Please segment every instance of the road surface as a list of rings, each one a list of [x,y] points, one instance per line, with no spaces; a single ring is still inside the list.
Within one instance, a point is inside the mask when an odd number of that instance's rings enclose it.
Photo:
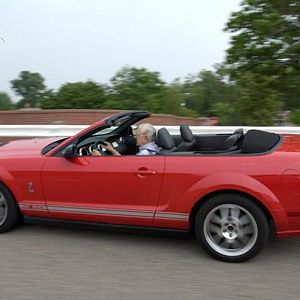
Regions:
[[[180,238],[110,232],[36,225],[26,225],[0,236],[0,300],[21,300],[94,299],[140,299],[144,300],[153,299],[251,299],[300,299],[300,238],[292,238],[281,240],[271,239],[262,253],[254,259],[246,263],[236,264],[220,262],[208,257],[193,238]]]

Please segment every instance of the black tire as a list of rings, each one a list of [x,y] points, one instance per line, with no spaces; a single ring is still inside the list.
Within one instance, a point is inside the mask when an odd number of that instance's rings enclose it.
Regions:
[[[228,262],[242,262],[250,259],[256,256],[263,248],[268,240],[269,228],[266,216],[260,207],[250,199],[242,195],[231,193],[226,193],[214,196],[206,201],[200,208],[196,216],[195,227],[195,232],[197,239],[208,254],[220,260]]]
[[[21,217],[19,209],[14,198],[11,193],[4,185],[0,183],[0,233],[3,233],[8,231],[15,227],[21,220]]]

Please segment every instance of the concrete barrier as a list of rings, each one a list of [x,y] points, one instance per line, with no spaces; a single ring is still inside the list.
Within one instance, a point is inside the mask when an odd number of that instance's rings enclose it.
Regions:
[[[40,137],[63,136],[71,136],[75,134],[89,125],[0,125],[0,137]],[[284,133],[300,134],[300,127],[266,127],[232,126],[190,126],[190,127],[194,134],[204,134],[227,133],[232,133],[236,129],[242,127],[245,132],[250,129],[258,129],[267,131],[271,132]],[[156,130],[162,127],[166,127],[171,134],[179,134],[179,126],[165,126],[161,125],[159,126],[155,126]]]

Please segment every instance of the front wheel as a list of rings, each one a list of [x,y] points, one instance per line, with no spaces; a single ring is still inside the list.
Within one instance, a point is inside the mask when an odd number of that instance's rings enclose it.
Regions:
[[[20,221],[20,213],[14,198],[10,192],[4,185],[0,183],[0,233],[3,233],[8,231],[17,225]]]
[[[218,259],[229,262],[240,262],[248,260],[257,255],[263,248],[268,238],[268,223],[265,215],[259,206],[247,197],[235,194],[221,194],[212,197],[202,205],[198,212],[196,217],[195,228],[196,237],[203,247],[209,254]]]

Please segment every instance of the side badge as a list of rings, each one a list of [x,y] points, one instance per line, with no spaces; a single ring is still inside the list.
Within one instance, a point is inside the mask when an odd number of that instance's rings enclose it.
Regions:
[[[27,184],[27,188],[29,193],[33,193],[34,191],[32,182],[28,182]]]

